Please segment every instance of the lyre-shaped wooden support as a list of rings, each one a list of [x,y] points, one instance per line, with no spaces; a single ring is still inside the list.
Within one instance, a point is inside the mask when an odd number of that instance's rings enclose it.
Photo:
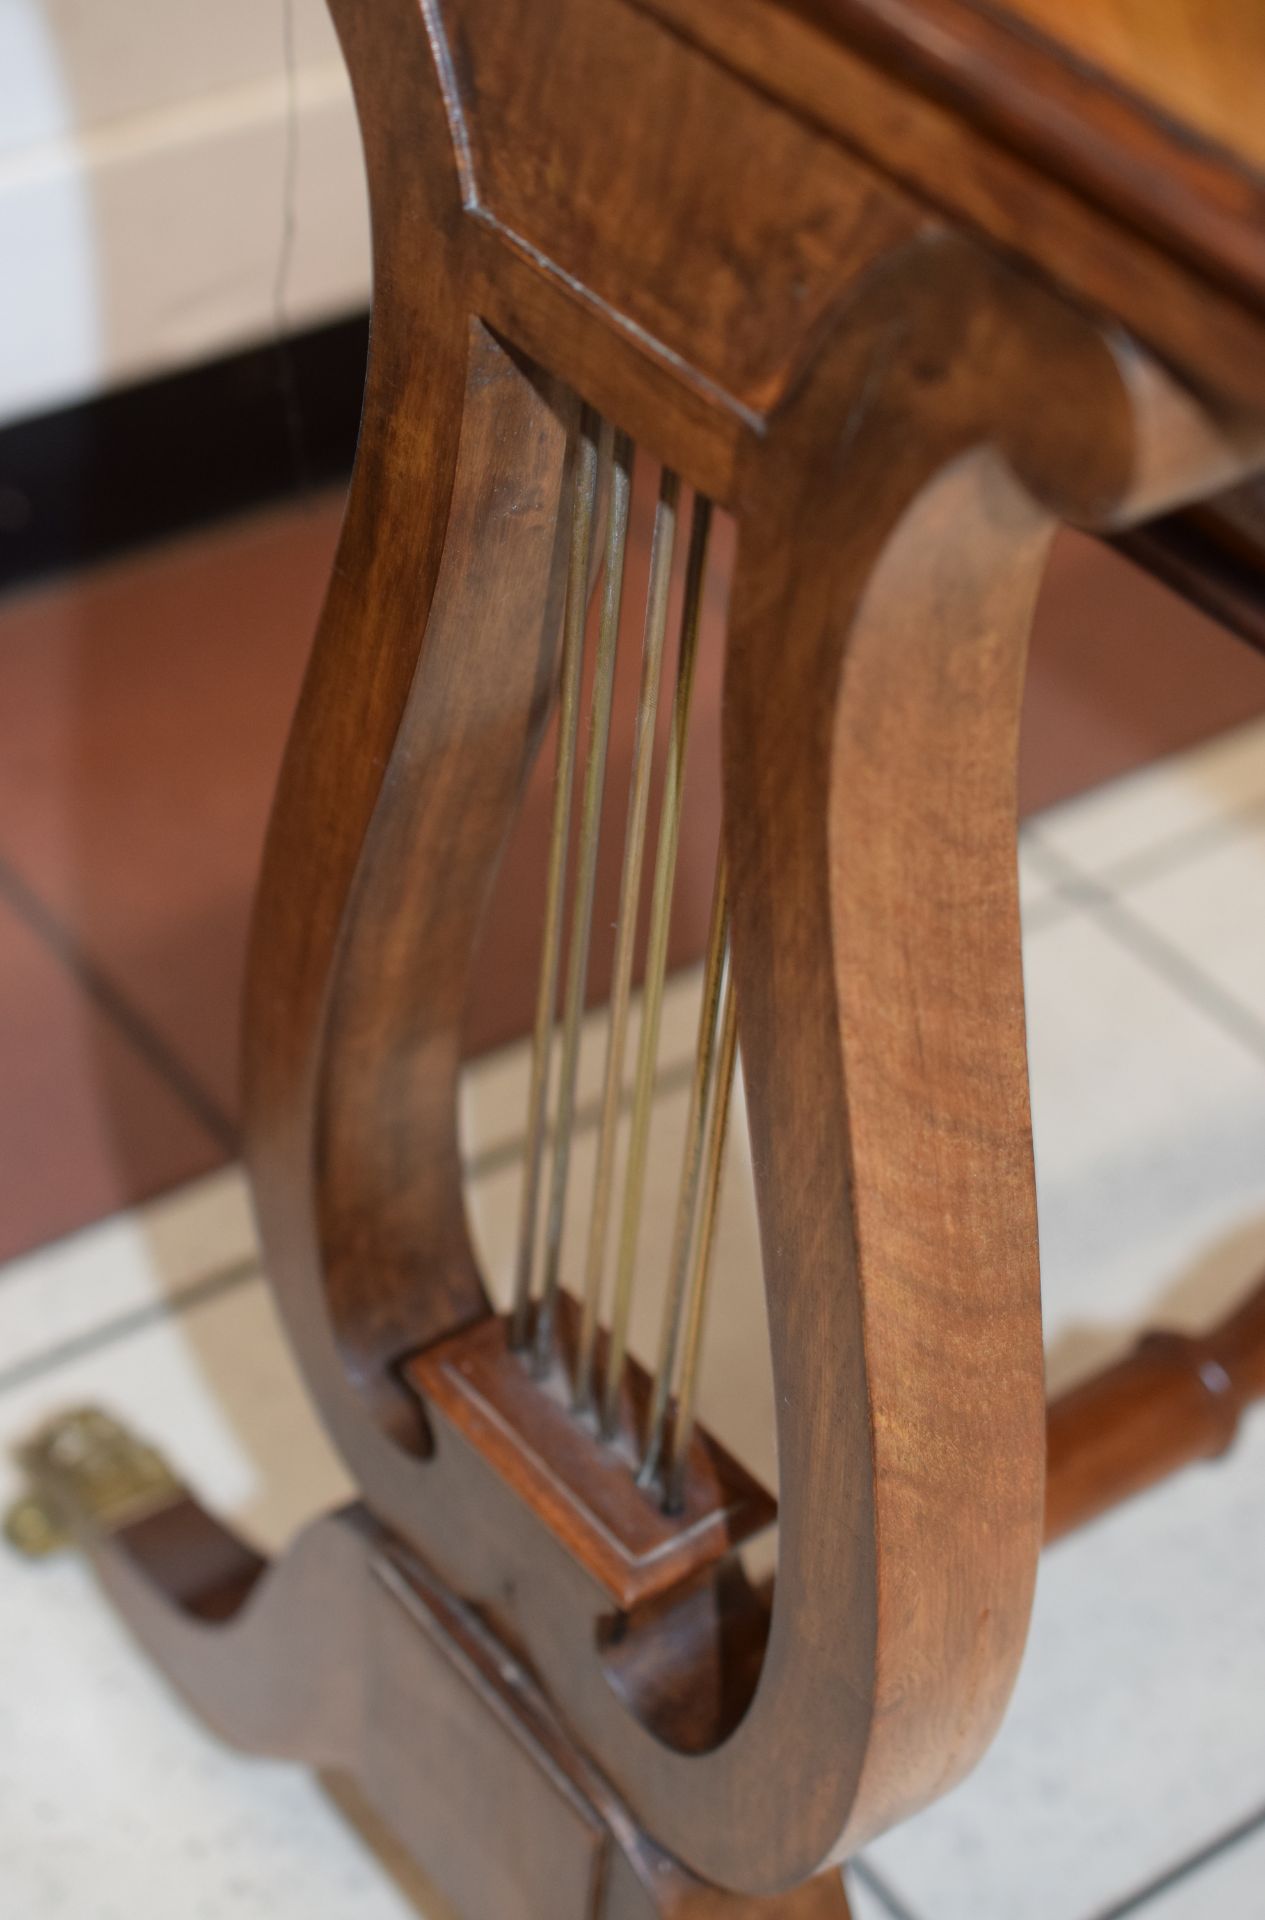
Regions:
[[[311,1392],[360,1489],[362,1505],[318,1524],[269,1572],[181,1496],[98,1545],[103,1576],[164,1667],[232,1739],[357,1772],[431,1872],[476,1916],[826,1920],[847,1913],[836,1863],[960,1778],[995,1731],[1021,1655],[1044,1520],[1045,1414],[1015,864],[1015,764],[1027,621],[1057,519],[1117,525],[1231,478],[1258,453],[1125,342],[966,242],[947,238],[843,149],[620,0],[560,0],[556,18],[499,0],[338,2],[335,11],[357,92],[374,212],[375,320],[363,429],[344,533],[271,824],[253,944],[246,1041],[249,1155],[269,1272]],[[623,479],[634,437],[664,465],[663,514],[687,487],[739,526],[724,692],[724,835],[694,1140],[679,1241],[690,1280],[660,1386],[624,1360],[623,1291],[602,1328],[600,1262],[576,1321],[557,1274],[533,1295],[530,1234],[514,1313],[494,1316],[465,1219],[456,1128],[462,1010],[495,869],[558,689],[575,712],[582,596],[593,575],[583,542],[606,525],[604,594],[618,603]],[[693,1380],[735,1048],[742,1049],[776,1390],[779,1490],[776,1580],[755,1584],[736,1550],[771,1514],[771,1502],[694,1422]],[[636,177],[585,102],[617,91],[639,155],[674,155],[646,249]],[[585,767],[560,759],[560,822],[575,786],[600,803],[607,685],[600,665]],[[638,770],[624,858],[634,904],[646,823]],[[583,1005],[585,910],[566,949],[571,1014]],[[562,937],[547,947],[541,1033],[550,1035]],[[589,469],[598,436],[615,464],[605,507]],[[759,170],[771,213],[753,232],[744,195]],[[468,1833],[454,1810],[478,1782],[489,1803]],[[647,621],[646,712],[664,652]]]

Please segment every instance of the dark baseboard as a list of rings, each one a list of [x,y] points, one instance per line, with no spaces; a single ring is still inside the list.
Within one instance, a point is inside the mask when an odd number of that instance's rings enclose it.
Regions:
[[[156,380],[101,395],[81,404],[0,428],[0,590],[109,556],[201,524],[339,480],[350,471],[359,418],[368,332],[368,316],[364,313]]]

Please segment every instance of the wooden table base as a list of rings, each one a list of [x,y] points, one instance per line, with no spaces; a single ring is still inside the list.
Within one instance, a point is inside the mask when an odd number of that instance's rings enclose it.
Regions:
[[[361,1504],[321,1518],[272,1566],[258,1557],[187,1495],[153,1451],[98,1411],[82,1410],[52,1422],[23,1452],[32,1492],[11,1516],[10,1533],[31,1552],[75,1539],[88,1555],[110,1598],[160,1669],[211,1729],[236,1747],[350,1776],[425,1875],[467,1920],[780,1920],[849,1920],[840,1874],[830,1871],[782,1896],[735,1895],[704,1884],[655,1847],[569,1736],[525,1667],[482,1621],[389,1536]]]

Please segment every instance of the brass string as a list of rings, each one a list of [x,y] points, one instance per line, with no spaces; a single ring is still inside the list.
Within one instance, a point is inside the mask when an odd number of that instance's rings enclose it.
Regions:
[[[703,1325],[712,1266],[712,1257],[737,1049],[737,1022],[729,955],[726,951],[719,1020],[718,1059],[707,1140],[701,1209],[688,1283],[689,1302],[681,1364],[681,1373],[666,1481],[665,1506],[669,1512],[679,1512],[683,1505],[689,1453],[693,1435]]]
[[[552,1350],[560,1277],[561,1251],[573,1134],[578,1062],[592,923],[592,912],[614,684],[614,668],[622,593],[633,458],[632,442],[624,432],[614,433],[604,583],[585,770],[564,1003],[557,1117],[549,1196],[542,1291],[535,1327],[534,1349],[537,1368],[546,1369]]]
[[[728,904],[723,855],[718,863],[713,896],[698,1034],[685,1130],[682,1168],[671,1246],[668,1293],[665,1300],[643,1459],[637,1480],[644,1488],[654,1484],[662,1463],[667,1426],[668,1408],[689,1287],[691,1250],[703,1156],[705,1121],[716,1059],[720,1008],[727,970]]]
[[[581,421],[576,454],[562,652],[559,723],[544,912],[544,929],[530,1068],[524,1170],[511,1327],[511,1344],[523,1348],[528,1338],[547,1107],[550,1055],[555,1012],[565,899],[565,881],[577,749],[589,572],[598,466],[597,419],[586,409]]]
[[[601,821],[607,769],[631,492],[633,448],[628,435],[605,427],[585,408],[576,445],[560,682],[559,725],[544,909],[544,927],[529,1079],[525,1161],[511,1325],[514,1346],[532,1345],[538,1370],[549,1367],[554,1346]],[[662,1480],[668,1510],[682,1505],[695,1417],[699,1367],[737,1045],[728,942],[727,886],[723,856],[717,863],[699,1026],[660,1340],[639,1481],[646,1488]],[[664,470],[655,518],[619,902],[598,1146],[573,1392],[577,1409],[592,1405],[610,1222],[659,698],[661,694],[680,483],[675,473]],[[657,843],[608,1355],[601,1396],[601,1430],[612,1438],[618,1424],[644,1194],[673,890],[682,818],[687,742],[711,519],[710,502],[696,496],[691,524],[667,761]],[[539,1305],[532,1325],[538,1223],[548,1128],[550,1076],[566,909],[566,889],[578,760],[587,602],[597,500],[607,494],[603,591],[585,755],[561,1024],[561,1051]]]
[[[620,1389],[626,1355],[660,1031],[671,909],[683,800],[687,731],[696,659],[712,508],[706,498],[695,496],[683,602],[677,681],[655,866],[631,1122],[601,1420],[603,1434],[612,1438],[618,1425]]]
[[[592,1402],[594,1361],[614,1171],[637,924],[653,763],[655,728],[662,671],[679,493],[678,476],[663,470],[651,546],[648,595],[643,638],[642,672],[636,720],[611,992],[602,1108],[574,1386],[575,1405],[586,1409]]]

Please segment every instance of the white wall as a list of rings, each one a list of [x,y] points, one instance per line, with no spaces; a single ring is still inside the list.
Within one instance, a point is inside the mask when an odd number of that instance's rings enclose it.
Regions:
[[[294,63],[287,78],[285,0],[0,0],[0,424],[271,337],[277,326],[277,284],[285,221],[288,109],[293,94],[294,237],[281,305],[287,331],[353,310],[368,298],[369,252],[361,157],[345,70],[321,0],[289,0]]]

